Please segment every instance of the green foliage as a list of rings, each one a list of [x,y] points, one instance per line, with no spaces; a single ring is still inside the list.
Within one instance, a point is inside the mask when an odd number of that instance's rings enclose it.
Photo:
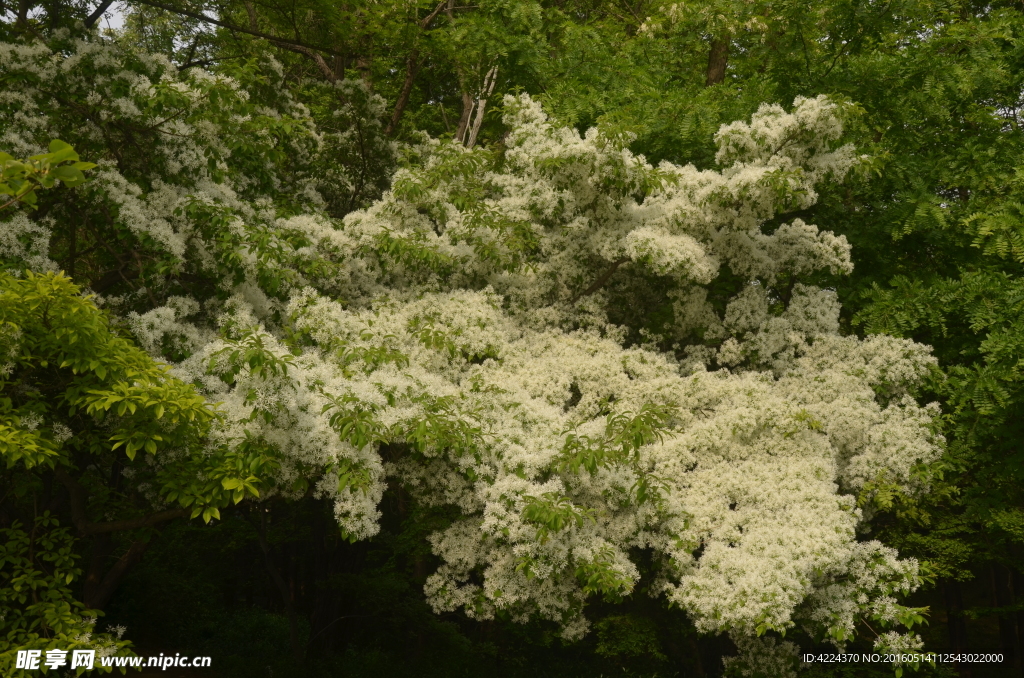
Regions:
[[[249,496],[258,497],[258,479],[268,461],[263,455],[242,448],[202,451],[203,436],[216,414],[193,387],[170,376],[166,368],[110,329],[107,318],[63,275],[36,275],[29,272],[23,280],[0,274],[0,321],[6,329],[4,349],[11,360],[8,371],[0,381],[3,453],[8,469],[59,466],[83,470],[92,464],[116,461],[119,450],[128,459],[115,462],[151,476],[161,495],[207,520],[217,516],[217,508]],[[140,451],[156,458],[173,451],[174,463],[131,466]],[[184,458],[178,452],[183,449],[189,452]]]
[[[627,615],[614,615],[603,619],[595,625],[598,639],[596,650],[597,654],[608,658],[649,656],[658,659],[666,659],[661,651],[657,628],[649,618]]]
[[[558,533],[572,525],[582,527],[588,518],[593,518],[586,508],[577,506],[568,498],[550,494],[539,498],[535,497],[527,497],[527,503],[523,511],[524,518],[529,522],[537,525],[537,540],[541,543],[546,542],[553,533]],[[522,564],[519,569],[527,569]]]
[[[36,517],[29,532],[17,520],[10,527],[0,529],[0,623],[0,670],[12,678],[21,678],[32,675],[33,671],[14,669],[17,649],[58,649],[70,652],[77,649],[100,649],[109,655],[132,656],[131,643],[111,634],[94,632],[97,617],[103,612],[89,609],[75,598],[70,585],[83,574],[76,561],[81,557],[74,552],[75,540],[66,527],[61,527],[58,520],[47,511]],[[95,670],[109,674],[113,668],[100,666],[97,661]],[[82,675],[85,670],[80,668],[75,675]]]
[[[0,196],[8,196],[7,202],[0,204],[0,210],[20,202],[34,208],[37,202],[36,190],[52,188],[58,180],[66,186],[73,187],[86,182],[83,172],[95,167],[95,163],[81,162],[78,155],[70,145],[56,139],[49,142],[49,153],[34,155],[24,161],[17,160],[7,153],[0,152]]]
[[[619,602],[626,596],[632,593],[634,584],[631,578],[620,571],[613,559],[613,554],[610,547],[597,552],[592,561],[580,563],[575,570],[575,575],[580,584],[585,595],[598,594],[603,596],[606,601]]]
[[[106,318],[65,276],[28,274],[20,280],[6,273],[0,274],[0,323],[4,329],[3,348],[9,362],[0,382],[3,394],[0,411],[6,422],[3,431],[29,441],[23,448],[8,444],[3,451],[8,469],[20,461],[26,469],[45,462],[70,461],[54,440],[58,429],[67,429],[75,439],[68,445],[83,452],[98,454],[123,448],[130,461],[141,449],[149,454],[179,445],[202,430],[214,415],[191,387],[168,376],[166,369],[110,329]],[[94,435],[81,437],[67,425],[80,423]]]

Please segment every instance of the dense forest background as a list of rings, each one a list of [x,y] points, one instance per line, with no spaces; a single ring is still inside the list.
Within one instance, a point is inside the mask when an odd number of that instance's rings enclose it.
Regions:
[[[426,135],[493,150],[505,143],[502,96],[528,92],[559,124],[629,136],[628,148],[651,161],[715,168],[715,134],[722,124],[749,119],[762,104],[826,95],[843,105],[844,136],[866,159],[845,182],[821,186],[816,204],[789,213],[849,239],[854,272],[822,279],[839,296],[843,332],[864,336],[886,333],[932,346],[939,363],[917,400],[939,402],[945,444],[927,493],[913,496],[882,486],[874,488],[870,536],[925,564],[925,583],[906,603],[928,609],[919,630],[929,651],[1003,652],[1000,666],[919,667],[920,675],[1024,676],[1024,210],[1024,4],[946,0],[683,0],[528,0],[333,2],[310,0],[104,2],[4,0],[0,4],[0,107],[17,107],[19,86],[46,78],[9,56],[20,46],[87,36],[165,58],[181,73],[231,74],[251,93],[244,102],[210,84],[208,116],[257,189],[297,201],[301,176],[324,178],[323,211],[336,220],[377,200]],[[685,612],[640,594],[590,604],[593,631],[579,642],[564,641],[549,621],[471,620],[459,611],[436,614],[423,597],[424,583],[437,564],[426,536],[448,519],[443,509],[421,506],[398,484],[383,490],[380,533],[358,542],[338,526],[331,501],[307,494],[299,500],[223,503],[210,523],[179,509],[148,514],[132,496],[116,460],[97,471],[107,482],[99,500],[121,524],[103,529],[85,519],[75,483],[47,470],[26,471],[12,461],[0,475],[0,529],[28,524],[45,509],[61,519],[82,571],[66,591],[91,609],[103,609],[102,625],[124,626],[138,654],[176,653],[213,656],[213,669],[179,675],[254,676],[720,676],[733,644],[726,636],[699,634]],[[135,240],[101,230],[97,209],[40,190],[35,219],[71,214],[81,229],[52,229],[50,255],[75,283],[105,295],[142,295],[161,261],[127,253]],[[103,146],[74,139],[74,121],[100,116],[100,104],[55,77],[37,107],[52,121],[45,130],[72,144],[85,162],[115,157],[123,172],[146,176],[156,127],[110,124]],[[255,120],[263,109],[301,106],[324,137],[324,149],[312,154],[285,123],[272,130],[229,129],[228,111]],[[637,344],[661,335],[673,312],[672,300],[654,290],[642,307],[620,307],[609,312]],[[892,667],[807,667],[811,676],[891,676]],[[151,114],[174,116],[174,91],[169,88]],[[105,30],[103,15],[116,9],[124,27]],[[0,150],[18,154],[0,129]],[[849,651],[870,649],[870,642],[854,638]],[[96,78],[117,78],[97,62]],[[266,143],[250,153],[246,135]]]

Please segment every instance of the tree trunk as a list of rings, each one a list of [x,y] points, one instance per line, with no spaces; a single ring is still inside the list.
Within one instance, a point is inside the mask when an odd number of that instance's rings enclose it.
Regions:
[[[69,247],[67,271],[68,276],[73,280],[75,279],[75,273],[77,253],[77,225],[73,221],[70,226],[69,239]]]
[[[706,86],[711,86],[722,83],[725,78],[730,46],[730,36],[727,34],[711,41],[706,78]]]
[[[1014,666],[1018,675],[1024,678],[1024,611],[1019,611],[1014,615],[1015,629],[1015,644],[1016,650]],[[1011,594],[1011,600],[1016,604],[1020,604],[1024,603],[1024,577],[1017,570],[1010,568]]]
[[[19,0],[16,22],[15,23],[16,28],[23,29],[27,27],[28,13],[30,9],[30,3],[26,0]]]
[[[267,529],[266,507],[257,506],[260,515],[259,522],[256,526],[260,546],[263,553],[266,568],[282,599],[289,624],[290,643],[294,658],[300,663],[304,658],[305,647],[301,640],[299,633],[297,612],[295,608],[293,590],[292,586],[283,577],[273,561],[273,555],[266,535]]]
[[[86,510],[89,497],[83,486],[62,467],[58,466],[53,475],[67,490],[71,508],[72,520],[81,535],[93,537],[93,546],[89,568],[84,582],[83,601],[90,608],[101,609],[107,604],[129,570],[141,559],[149,544],[148,540],[140,539],[133,542],[127,552],[123,555],[106,571],[106,564],[113,552],[112,533],[152,527],[172,519],[189,516],[186,509],[172,509],[129,520],[98,522],[89,522]],[[111,489],[115,488],[120,476],[117,464],[111,470]]]
[[[103,533],[94,536],[89,561],[89,566],[84,580],[83,601],[87,607],[95,609],[94,600],[103,579],[106,562],[111,557],[112,545],[111,533]]]
[[[336,633],[332,632],[332,626],[338,619],[338,597],[329,584],[334,568],[336,542],[328,538],[328,533],[333,524],[331,507],[318,499],[314,506],[311,528],[313,555],[311,562],[313,568],[312,583],[313,608],[310,617],[310,639],[307,643],[306,656],[314,654],[325,656],[333,653]]]
[[[132,543],[128,551],[116,561],[112,567],[102,576],[104,561],[109,557],[111,540],[110,533],[104,533],[96,536],[97,541],[91,559],[90,571],[86,579],[83,595],[83,602],[89,609],[102,609],[107,605],[126,574],[142,558],[150,542],[141,539]]]
[[[413,49],[408,58],[407,62],[405,78],[391,118],[385,132],[386,136],[392,136],[396,132],[401,118],[408,103],[418,70],[420,65],[418,49]]]
[[[700,646],[696,635],[688,634],[687,639],[692,653],[694,670],[696,678],[705,678],[706,675],[701,658]]]
[[[943,587],[945,598],[950,648],[951,653],[967,653],[967,635],[966,622],[963,612],[963,603],[961,587],[959,582],[954,580],[944,580]],[[971,669],[969,664],[959,664],[957,666],[959,678],[971,678]]]
[[[990,574],[992,590],[993,606],[997,608],[1005,608],[1013,605],[1012,583],[1011,579],[1012,575],[1008,568],[993,562],[990,567]],[[1020,661],[1017,652],[1015,614],[1008,612],[1004,613],[1000,612],[998,616],[1000,643],[1000,650],[1004,656],[1004,662],[1009,665],[1018,666]]]
[[[371,57],[367,55],[356,57],[355,65],[356,69],[359,73],[361,78],[368,88],[372,89]]]

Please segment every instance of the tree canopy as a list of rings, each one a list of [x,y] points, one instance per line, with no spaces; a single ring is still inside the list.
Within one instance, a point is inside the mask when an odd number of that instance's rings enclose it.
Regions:
[[[131,2],[121,6],[123,28],[101,28],[111,2],[0,5],[0,252],[1,450],[5,458],[0,523],[9,541],[0,568],[0,596],[17,614],[1,618],[0,663],[17,648],[92,642],[104,652],[130,653],[132,632],[92,633],[96,615],[145,620],[156,553],[185,564],[180,535],[225,534],[235,559],[261,568],[222,570],[213,545],[195,563],[209,577],[249,582],[244,606],[281,617],[289,651],[308,670],[330,671],[330,656],[374,645],[340,620],[362,614],[355,579],[408,592],[385,596],[419,647],[401,661],[423,668],[426,637],[446,648],[469,642],[482,666],[526,646],[536,662],[613,662],[636,675],[799,675],[826,669],[798,662],[801,647],[897,652],[999,649],[1021,671],[1024,515],[1020,437],[1020,138],[1022,9],[1014,4],[955,2],[534,2],[434,3]],[[241,593],[195,608],[236,615]],[[948,668],[900,658],[892,669],[940,674]]]

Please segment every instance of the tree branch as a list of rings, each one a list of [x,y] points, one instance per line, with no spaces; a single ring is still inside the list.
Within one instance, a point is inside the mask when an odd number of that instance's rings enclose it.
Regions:
[[[96,23],[113,3],[114,0],[103,0],[99,6],[85,19],[84,24],[86,28],[92,28]]]
[[[630,261],[628,257],[622,257],[614,262],[598,279],[585,290],[574,297],[570,303],[574,304],[582,298],[590,295],[596,292],[608,282],[620,266]]]
[[[281,39],[270,39],[271,43],[280,48],[286,49],[310,57],[327,80],[333,83],[338,79],[334,70],[329,66],[324,58],[312,48],[304,46],[298,41],[285,41]],[[258,33],[258,23],[256,13],[252,4],[249,0],[245,0],[244,4],[249,20],[249,30],[253,33]],[[297,29],[295,34],[298,35]]]
[[[151,527],[163,522],[177,518],[189,516],[190,512],[186,509],[172,509],[158,512],[142,517],[134,519],[94,523],[89,521],[86,515],[86,509],[88,494],[78,481],[71,477],[63,468],[58,466],[55,470],[55,476],[68,491],[70,495],[71,503],[72,520],[76,527],[83,536],[93,535]]]
[[[325,59],[313,49],[297,44],[290,44],[272,40],[272,43],[281,48],[303,54],[311,58],[328,81],[333,83],[337,81],[338,76],[334,71],[327,63]]]
[[[166,521],[191,515],[188,510],[179,508],[162,511],[136,519],[95,523],[87,522],[82,525],[76,525],[83,534],[94,534],[130,530],[153,526]]]
[[[310,44],[297,40],[292,40],[254,30],[248,29],[212,18],[201,13],[178,8],[151,0],[133,0],[139,4],[149,6],[185,16],[233,31],[264,39],[278,44],[315,50],[338,56],[345,56],[337,50]]]
[[[385,130],[385,135],[390,136],[396,132],[400,120],[408,103],[413,85],[420,66],[418,48],[414,47],[407,60],[406,74],[400,94],[396,102],[392,116]],[[442,0],[429,15],[417,23],[420,28],[425,31],[444,8],[449,7],[449,16],[451,0]]]
[[[462,111],[455,136],[456,141],[460,143],[464,143],[466,135],[470,122],[473,110],[476,104],[474,98],[463,89],[462,94]],[[460,76],[460,83],[462,79]]]
[[[90,284],[91,290],[99,295],[114,285],[122,280],[128,281],[139,277],[139,271],[129,271],[125,274],[125,267],[109,271]]]
[[[419,54],[418,49],[413,49],[407,61],[406,74],[400,94],[396,102],[394,110],[390,120],[385,130],[385,134],[389,136],[393,135],[397,130],[398,124],[408,103],[411,93],[416,75],[419,69]]]
[[[145,540],[134,541],[126,553],[118,559],[103,577],[101,581],[89,587],[84,592],[83,601],[87,607],[95,609],[102,609],[110,600],[127,571],[140,560],[149,545],[149,541]]]
[[[427,29],[432,22],[445,7],[449,4],[448,0],[442,0],[433,11],[429,15],[419,22],[420,28]]]

